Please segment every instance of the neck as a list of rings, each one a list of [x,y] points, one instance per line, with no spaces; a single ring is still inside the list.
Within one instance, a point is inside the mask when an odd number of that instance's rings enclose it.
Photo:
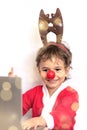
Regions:
[[[47,87],[49,95],[50,95],[50,97],[53,95],[58,88],[54,88],[53,90],[53,88],[49,88]]]

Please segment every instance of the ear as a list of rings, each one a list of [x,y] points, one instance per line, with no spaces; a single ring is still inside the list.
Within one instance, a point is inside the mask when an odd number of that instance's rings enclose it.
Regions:
[[[37,67],[37,72],[40,73],[40,69],[41,68]]]
[[[66,78],[69,74],[70,70],[70,66],[68,66],[65,71],[66,71]]]

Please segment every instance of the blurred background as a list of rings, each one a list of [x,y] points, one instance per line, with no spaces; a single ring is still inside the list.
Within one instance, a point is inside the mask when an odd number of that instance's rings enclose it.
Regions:
[[[87,129],[86,121],[87,109],[87,105],[86,101],[87,97],[86,91],[87,83],[87,48],[86,46],[87,42],[87,17],[86,13],[87,11],[86,0],[64,0],[37,0],[39,1],[31,0],[33,1],[25,0],[2,0],[4,1],[0,1],[0,76],[7,76],[12,66],[14,69],[14,73],[20,77],[22,78],[22,91],[23,93],[27,90],[39,83],[41,82],[38,72],[37,72],[35,60],[37,51],[41,46],[43,46],[42,42],[40,38],[38,27],[38,21],[40,10],[43,9],[46,14],[49,13],[54,13],[56,12],[56,8],[60,8],[62,14],[64,25],[63,41],[67,43],[71,50],[73,54],[73,58],[71,75],[72,79],[71,85],[79,92],[80,100],[80,107],[77,113],[76,121],[75,130],[78,130]],[[51,40],[55,40],[53,36],[53,35],[48,38]]]

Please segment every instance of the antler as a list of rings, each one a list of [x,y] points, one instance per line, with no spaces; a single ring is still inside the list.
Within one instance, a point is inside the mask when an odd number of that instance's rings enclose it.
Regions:
[[[56,12],[55,14],[51,14],[51,18],[49,18],[49,14],[45,14],[43,10],[41,9],[39,17],[39,30],[41,39],[44,45],[48,44],[47,43],[47,35],[50,31],[51,32],[55,33],[56,37],[56,41],[57,43],[61,43],[62,38],[63,34],[63,21],[61,13],[59,7],[58,9],[57,7]],[[52,23],[53,26],[49,26],[49,23]]]

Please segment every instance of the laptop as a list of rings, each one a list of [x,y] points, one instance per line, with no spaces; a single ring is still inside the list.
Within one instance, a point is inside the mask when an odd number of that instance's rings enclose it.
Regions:
[[[1,78],[0,76],[0,130],[22,130],[21,125],[22,110],[21,101],[21,78],[19,77],[6,77],[2,76]]]

